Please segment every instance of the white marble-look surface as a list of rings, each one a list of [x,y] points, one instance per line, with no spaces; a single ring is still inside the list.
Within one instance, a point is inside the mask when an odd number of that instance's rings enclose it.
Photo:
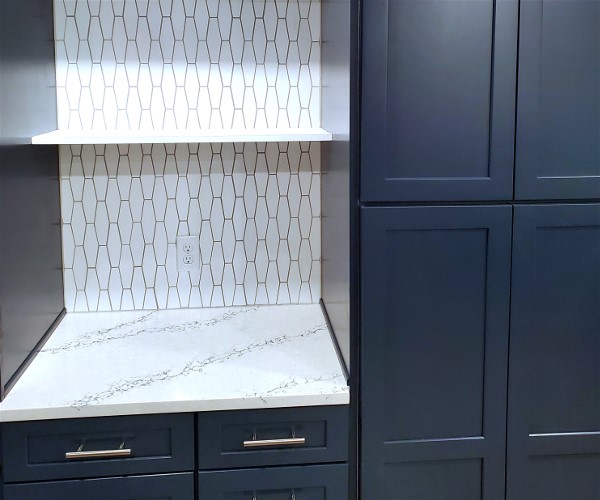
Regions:
[[[348,389],[319,305],[294,305],[99,313],[69,313],[0,406],[0,421],[10,421],[137,414],[342,404],[349,402]]]

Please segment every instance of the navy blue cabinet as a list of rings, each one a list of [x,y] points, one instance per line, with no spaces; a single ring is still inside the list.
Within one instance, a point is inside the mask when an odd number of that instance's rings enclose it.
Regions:
[[[199,471],[198,484],[199,498],[210,500],[314,500],[344,500],[348,498],[348,408],[344,406],[330,406],[212,412],[198,414],[198,463]]]
[[[360,129],[360,344],[361,492],[364,499],[441,499],[588,500],[600,498],[600,2],[596,0],[459,1],[371,0],[360,3],[361,74]]]
[[[150,415],[3,423],[2,428],[2,456],[5,499],[13,500],[30,499],[59,500],[190,500],[194,498],[195,483],[194,417],[191,413],[175,415]]]
[[[288,408],[234,411],[209,412],[198,414],[198,461],[200,469],[225,469],[274,465],[309,464],[336,462],[346,462],[348,458],[348,406],[341,406]]]
[[[600,197],[600,149],[598,145],[600,138],[600,3],[596,0],[528,0],[521,2],[519,57],[518,110],[516,152],[516,196],[520,199],[576,199]]]
[[[295,496],[296,500],[345,500],[348,496],[348,407],[343,405],[329,406],[212,412],[197,414],[132,415],[128,416],[4,423],[1,429],[4,488],[0,488],[8,500],[82,500],[192,500],[196,497],[198,473],[201,500],[210,500],[243,498],[273,500]]]
[[[219,471],[199,472],[199,498],[211,500],[344,500],[348,498],[347,464],[328,464],[322,465],[295,467],[280,467],[253,469],[244,469],[228,471]]]
[[[14,484],[5,486],[5,500],[147,500],[192,500],[194,496],[194,473],[189,473],[163,475],[122,477],[99,479],[78,480],[28,484]]]
[[[504,496],[506,396],[512,208],[508,206],[481,206],[477,207],[420,207],[366,208],[362,210],[362,337],[361,342],[362,372],[362,499],[498,499]]]
[[[194,471],[194,421],[192,413],[175,415],[152,415],[5,423],[2,427],[2,451],[5,483],[19,482],[141,474]]]
[[[543,206],[520,206],[515,208],[512,286],[512,307],[510,344],[507,494],[511,500],[592,500],[600,497],[600,205],[547,205]]]
[[[362,3],[362,58],[361,199],[367,201],[512,200],[513,185],[514,127],[518,5],[517,0],[439,1],[387,0],[370,0]]]

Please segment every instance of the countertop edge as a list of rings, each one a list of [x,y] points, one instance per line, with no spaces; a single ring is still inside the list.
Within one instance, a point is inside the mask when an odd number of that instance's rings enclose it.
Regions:
[[[53,407],[34,409],[3,410],[0,403],[0,422],[15,422],[39,420],[102,417],[133,415],[201,412],[231,410],[240,410],[313,406],[349,405],[349,395],[348,391],[338,393],[313,395],[270,397],[266,398],[256,397],[240,399],[173,401],[113,404],[73,407]]]

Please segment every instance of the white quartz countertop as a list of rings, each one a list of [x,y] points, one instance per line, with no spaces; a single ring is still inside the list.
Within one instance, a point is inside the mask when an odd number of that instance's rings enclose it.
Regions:
[[[345,404],[349,401],[348,388],[319,305],[293,305],[289,306],[262,306],[180,310],[68,314],[0,406],[0,421],[13,421],[117,415]]]

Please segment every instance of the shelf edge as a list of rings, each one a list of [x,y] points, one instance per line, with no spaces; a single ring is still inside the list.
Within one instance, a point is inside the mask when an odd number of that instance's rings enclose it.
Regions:
[[[184,132],[179,135],[175,132],[162,134],[154,132],[120,132],[116,131],[104,132],[71,132],[58,130],[32,137],[31,143],[35,145],[57,145],[120,144],[166,144],[189,143],[224,143],[265,142],[327,142],[333,140],[332,133],[320,128],[312,129],[283,129],[276,131],[265,130],[245,131],[216,131],[193,134]]]

